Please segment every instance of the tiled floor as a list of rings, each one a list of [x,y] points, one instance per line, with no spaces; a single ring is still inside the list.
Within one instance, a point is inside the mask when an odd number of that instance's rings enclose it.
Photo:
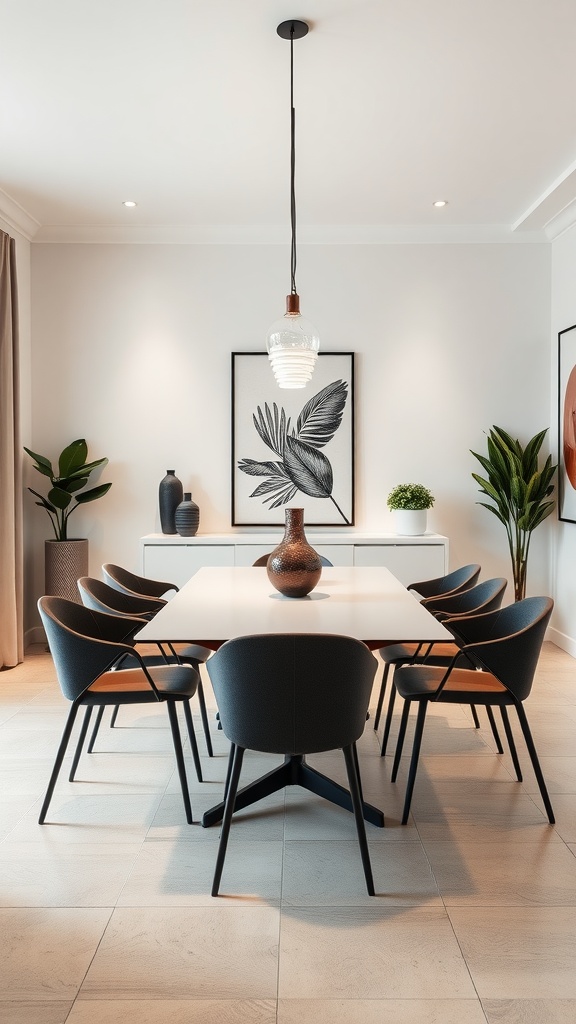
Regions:
[[[496,756],[491,733],[473,728],[468,708],[442,706],[430,713],[409,826],[399,826],[405,770],[396,785],[390,784],[390,756],[382,760],[370,722],[359,745],[365,797],[386,812],[386,828],[367,827],[378,897],[367,897],[352,816],[296,788],[272,797],[238,816],[234,824],[219,899],[209,897],[219,829],[204,829],[197,823],[204,809],[220,799],[226,764],[226,741],[214,727],[215,758],[206,758],[198,726],[206,782],[199,785],[187,756],[195,824],[186,826],[163,708],[122,708],[116,729],[102,728],[96,752],[81,759],[77,783],[70,784],[64,771],[44,827],[36,819],[68,705],[60,696],[49,654],[41,646],[30,651],[23,666],[0,674],[0,1018],[4,1024],[289,1024],[560,1024],[576,1019],[576,662],[546,643],[527,710],[557,816],[555,828],[548,825],[521,739],[525,783],[514,782],[509,756]],[[334,752],[310,760],[341,781],[346,781],[340,754]],[[255,777],[279,759],[252,754],[245,771]]]

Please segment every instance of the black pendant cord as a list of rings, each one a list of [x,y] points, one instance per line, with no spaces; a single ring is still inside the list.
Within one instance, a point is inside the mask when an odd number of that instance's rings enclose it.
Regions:
[[[290,87],[291,121],[290,188],[291,223],[291,294],[297,294],[296,281],[296,210],[295,187],[295,123],[294,90],[293,50],[294,34],[294,29],[292,26],[290,37]]]

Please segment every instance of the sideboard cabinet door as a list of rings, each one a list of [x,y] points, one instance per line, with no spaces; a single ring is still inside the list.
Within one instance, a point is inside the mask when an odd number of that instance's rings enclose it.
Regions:
[[[235,548],[233,544],[227,545],[163,545],[145,545],[143,551],[143,575],[149,578],[169,581],[181,588],[202,566],[233,566],[235,562]]]
[[[419,580],[435,578],[445,574],[445,554],[443,545],[404,544],[400,545],[387,544],[385,545],[355,545],[354,550],[354,565],[361,566],[383,566],[387,568],[406,586]]]

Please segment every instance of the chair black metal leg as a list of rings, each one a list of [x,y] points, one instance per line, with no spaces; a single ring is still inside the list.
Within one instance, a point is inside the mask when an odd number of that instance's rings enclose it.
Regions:
[[[406,824],[408,820],[415,781],[423,732],[428,704],[428,700],[420,700],[419,704],[410,764],[405,796],[405,800],[402,819],[402,825]]]
[[[378,727],[381,715],[383,703],[387,686],[387,681],[390,668],[390,664],[386,663],[384,667],[380,688],[374,722],[375,731]]]
[[[486,709],[487,715],[492,732],[495,742],[498,754],[503,754],[504,752],[494,717],[491,705],[486,705]]]
[[[195,767],[198,781],[202,783],[203,779],[200,757],[199,753],[189,701],[185,699],[184,704],[184,711],[188,732]]]
[[[39,824],[43,824],[50,804],[54,789],[62,764],[70,738],[79,707],[79,704],[73,704],[70,710],[60,743],[54,765],[38,820]]]
[[[199,679],[197,690],[200,711],[207,751],[208,757],[213,757],[213,750],[204,693],[201,679]]]
[[[396,694],[396,690],[393,679],[390,689],[390,691],[387,711],[381,749],[381,756],[385,756],[392,720]]]
[[[211,894],[215,898],[218,894],[224,863],[232,818],[240,776],[245,748],[234,746],[232,769],[229,781],[225,807],[222,822],[221,834],[217,856]]]
[[[391,781],[395,783],[400,763],[400,762],[410,709],[410,702],[405,700],[402,712],[400,725],[392,771]]]
[[[70,782],[74,781],[76,771],[84,744],[90,721],[93,708],[90,704],[86,709],[85,715],[82,724],[69,776],[69,780]]]
[[[523,778],[521,769],[513,736],[506,707],[501,705],[500,710],[513,764],[515,770],[517,781],[522,782]]]
[[[185,765],[177,714],[174,701],[168,699],[167,708],[172,734],[177,766],[180,780],[187,822],[192,825],[193,820],[187,781]]]
[[[115,724],[118,715],[119,709],[119,705],[116,705],[113,710],[110,722],[110,728],[113,728]]]
[[[363,866],[368,894],[374,897],[375,891],[363,814],[360,778],[358,771],[358,760],[356,748],[356,744],[342,748],[346,764],[349,785]]]
[[[98,709],[96,719],[90,740],[87,749],[87,753],[92,753],[95,741],[97,737],[99,729],[105,709],[105,705],[101,705]]]
[[[229,789],[231,775],[233,764],[235,748],[235,744],[231,743],[227,767],[227,771],[224,788],[224,802],[226,802],[227,797]]]
[[[525,712],[521,704],[517,704],[516,708],[518,716],[532,764],[550,824],[555,824],[555,817],[537,755]]]
[[[363,802],[364,798],[363,797],[362,785],[360,769],[356,742],[352,746],[352,755],[354,759],[356,770],[356,772],[361,800]]]
[[[475,728],[478,729],[480,728],[480,724],[475,705],[470,705],[470,708]]]

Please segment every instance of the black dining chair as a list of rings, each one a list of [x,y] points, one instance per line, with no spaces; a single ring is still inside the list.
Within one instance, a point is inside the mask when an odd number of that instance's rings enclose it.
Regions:
[[[155,597],[143,597],[118,590],[101,581],[83,576],[78,582],[78,588],[82,602],[86,607],[114,615],[133,615],[150,620],[167,603]],[[163,644],[158,643],[159,654],[145,654],[145,661],[148,666],[161,665],[191,665],[195,669],[204,664],[213,651],[198,644]],[[199,679],[197,694],[208,757],[213,757],[212,742],[202,679]],[[100,708],[88,747],[90,753],[97,734],[104,708]],[[115,707],[110,724],[114,728],[119,710]],[[200,782],[203,779],[199,762],[196,767]]]
[[[478,580],[481,570],[481,566],[477,564],[469,564],[460,567],[444,576],[425,580],[409,584],[406,589],[415,591],[422,598],[442,596],[472,587]]]
[[[363,731],[377,662],[364,644],[353,638],[335,635],[303,634],[270,634],[241,637],[225,643],[207,665],[217,700],[223,732],[232,743],[225,795],[225,806],[212,890],[212,896],[218,895],[233,812],[290,784],[299,784],[319,795],[353,808],[368,894],[374,895],[374,886],[365,829],[356,744]],[[245,749],[285,755],[285,763],[239,792],[238,787]],[[347,770],[350,793],[306,764],[306,754],[342,748]]]
[[[165,703],[168,713],[187,822],[192,823],[192,814],[176,706],[177,702],[183,704],[191,746],[195,741],[189,702],[196,691],[199,676],[196,669],[188,665],[169,665],[147,667],[133,645],[133,635],[142,625],[142,619],[101,613],[63,598],[46,596],[39,599],[38,606],[62,693],[72,703],[39,817],[39,824],[44,823],[79,709],[86,706],[91,714],[92,708],[107,705]],[[89,713],[84,719],[69,778],[73,782],[91,717]],[[138,665],[133,668],[115,667],[128,657]]]
[[[416,702],[418,709],[402,821],[405,825],[409,815],[427,709],[430,703],[475,704],[500,708],[506,733],[514,754],[515,765],[518,781],[522,780],[507,713],[507,707],[515,707],[550,824],[554,823],[554,815],[523,705],[530,693],[547,626],[553,609],[553,601],[547,597],[529,597],[498,610],[477,615],[456,617],[447,621],[447,626],[458,640],[460,647],[448,667],[426,664],[400,666],[395,672],[395,686],[404,703],[391,779],[396,782],[411,705]]]
[[[506,578],[494,578],[482,582],[468,589],[454,592],[448,595],[425,598],[421,603],[439,620],[445,621],[453,615],[474,614],[494,610],[501,606],[507,584]],[[426,662],[433,664],[448,665],[458,648],[455,642],[431,644],[394,644],[380,650],[380,655],[384,663],[384,668],[375,717],[374,729],[378,729],[390,669],[403,664]],[[393,680],[390,691],[381,747],[381,756],[385,756],[391,726],[395,702],[395,691]],[[490,709],[488,716],[499,754],[503,752],[496,726]],[[475,727],[480,727],[476,711],[472,708]]]
[[[140,576],[131,572],[123,567],[113,563],[103,563],[102,570],[104,581],[114,588],[127,593],[147,597],[151,596],[162,598],[171,591],[178,592],[179,588],[175,583],[156,580]]]
[[[261,556],[252,563],[253,567],[266,567],[268,560],[270,556],[271,552]],[[320,555],[321,564],[324,566],[332,567],[333,563],[328,559],[324,556]]]
[[[106,563],[102,565],[103,582],[111,589],[135,599],[139,598],[158,601],[158,610],[167,603],[163,596],[171,591],[178,592],[179,588],[175,583],[151,579],[137,575],[113,563]],[[206,662],[216,647],[208,647],[202,644],[171,644],[171,653],[183,664],[189,664],[195,667]],[[213,749],[203,686],[201,679],[198,688],[198,700],[208,756],[213,757]],[[122,608],[118,600],[114,606],[112,596],[108,592],[104,602],[116,609]],[[95,600],[104,596],[102,591],[97,592],[92,584],[92,591]],[[111,726],[116,722],[116,712],[112,717]]]
[[[106,614],[142,618],[142,626],[153,617],[165,603],[155,598],[143,598],[115,590],[102,581],[94,578],[82,577],[77,582],[82,602],[85,606]],[[179,656],[171,643],[163,644],[157,643],[158,654],[142,654],[143,660],[147,667],[159,666],[169,664],[188,664],[197,669],[209,652],[204,648],[191,645],[185,648],[186,653],[185,657]],[[202,683],[199,676],[197,692],[208,754],[213,755],[211,740]],[[92,753],[105,708],[103,704],[98,710],[95,723],[86,751]],[[193,749],[196,770],[198,781],[203,781],[202,768],[196,744]],[[114,726],[119,709],[117,705],[113,710],[110,725]],[[124,667],[133,667],[128,657]]]

